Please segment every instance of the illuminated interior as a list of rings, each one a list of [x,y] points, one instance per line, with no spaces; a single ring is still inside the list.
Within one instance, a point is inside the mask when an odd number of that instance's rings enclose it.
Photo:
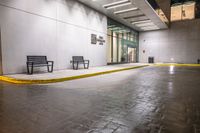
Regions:
[[[177,21],[184,20],[195,19],[195,12],[196,2],[192,1],[188,2],[186,2],[182,4],[181,3],[177,3],[173,5],[172,4],[171,11],[171,21]]]
[[[130,63],[137,62],[138,60],[138,49],[139,43],[138,36],[138,32],[135,31],[111,19],[108,19],[108,35],[107,40],[108,38],[107,60],[108,64],[126,63]]]

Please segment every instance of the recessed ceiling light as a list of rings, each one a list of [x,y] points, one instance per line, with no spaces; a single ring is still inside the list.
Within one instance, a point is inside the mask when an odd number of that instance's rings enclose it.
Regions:
[[[120,0],[122,1],[114,2],[109,4],[103,5],[104,8],[109,9],[115,8],[127,5],[130,5],[131,3],[131,1],[127,0]]]
[[[133,24],[146,23],[148,23],[152,21],[150,20],[143,20],[141,21],[137,21],[131,23]]]
[[[155,24],[151,22],[147,23],[144,23],[136,24],[134,25],[138,27],[147,26],[151,26]]]
[[[122,18],[125,19],[131,19],[136,18],[145,17],[145,15],[144,14],[140,14],[138,15],[129,16]]]
[[[146,27],[140,28],[143,30],[156,30],[160,28],[156,26],[149,26],[151,27]]]
[[[138,8],[136,7],[128,9],[127,9],[114,12],[114,14],[119,14],[133,11],[138,10]]]

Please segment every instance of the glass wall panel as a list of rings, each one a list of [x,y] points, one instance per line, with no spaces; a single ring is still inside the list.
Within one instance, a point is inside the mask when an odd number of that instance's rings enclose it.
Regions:
[[[115,32],[113,32],[113,62],[117,62],[117,56],[118,42],[117,33]]]
[[[182,18],[182,5],[177,5],[172,7],[171,8],[171,21],[175,21],[183,19]]]
[[[119,35],[119,41],[118,54],[118,62],[122,62],[121,58],[122,56],[122,38],[123,36],[121,32]]]
[[[171,21],[178,21],[191,19],[200,18],[200,0],[171,0]],[[157,3],[157,1],[155,0],[147,0],[152,7],[158,15],[159,16],[161,20],[167,24],[169,24],[169,20],[166,17],[164,13]]]
[[[138,36],[138,32],[134,31],[134,30],[119,23],[110,19],[108,19],[108,45],[107,54],[108,54],[107,58],[108,58],[107,60],[109,64],[116,63],[123,63],[136,62],[138,57]],[[130,49],[132,50],[130,53]],[[131,60],[130,58],[129,56],[131,56]],[[128,54],[132,53],[131,54],[131,55]]]
[[[107,33],[108,31],[107,42],[109,45],[107,45],[107,62],[111,62],[112,56],[111,58],[112,53],[111,55],[112,44],[111,46],[112,42],[112,38],[111,35],[112,37],[111,32],[112,34],[111,30],[108,29]]]
[[[183,5],[182,18],[183,20],[188,19],[194,19],[195,17],[195,3],[193,2],[191,3],[186,3]]]
[[[198,13],[197,6],[198,8],[198,3],[194,1],[186,1],[188,2],[180,3],[174,3],[171,8],[171,21],[176,21],[185,20],[198,18]]]

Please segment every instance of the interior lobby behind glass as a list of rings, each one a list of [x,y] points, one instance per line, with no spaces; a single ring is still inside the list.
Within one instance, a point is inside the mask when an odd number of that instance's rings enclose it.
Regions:
[[[135,31],[125,26],[110,19],[108,21],[108,43],[107,56],[107,60],[108,64],[119,63],[130,63],[137,62],[138,60],[138,32]]]
[[[176,0],[172,0],[171,5],[171,21],[189,20],[194,19],[200,18],[200,0],[186,0],[181,2]]]

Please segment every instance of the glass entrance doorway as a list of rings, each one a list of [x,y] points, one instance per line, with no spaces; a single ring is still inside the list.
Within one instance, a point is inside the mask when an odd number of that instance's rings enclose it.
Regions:
[[[137,53],[136,48],[134,48],[128,47],[128,62],[131,63],[136,63],[137,56],[136,58],[137,54],[136,51]]]
[[[136,62],[137,62],[139,42],[138,40],[139,36],[138,32],[137,32],[130,28],[120,24],[112,20],[108,19],[108,31],[107,29],[108,35],[108,41],[107,46],[108,44],[107,51],[107,60],[108,64],[129,63]]]

